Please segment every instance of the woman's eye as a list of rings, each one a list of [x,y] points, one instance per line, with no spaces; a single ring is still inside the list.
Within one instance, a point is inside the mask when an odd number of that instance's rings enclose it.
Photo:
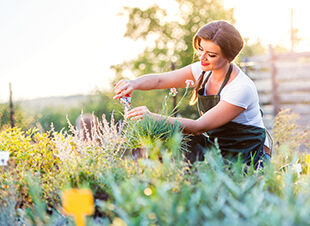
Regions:
[[[210,55],[208,56],[213,58],[217,56],[212,54],[207,54]]]

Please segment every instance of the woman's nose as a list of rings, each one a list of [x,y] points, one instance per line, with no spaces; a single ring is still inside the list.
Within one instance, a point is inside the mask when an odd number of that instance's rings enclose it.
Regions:
[[[206,52],[201,52],[200,57],[202,59],[206,59]]]

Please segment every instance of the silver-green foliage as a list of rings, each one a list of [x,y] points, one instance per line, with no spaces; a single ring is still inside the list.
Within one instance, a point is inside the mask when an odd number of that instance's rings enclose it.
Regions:
[[[235,163],[228,166],[224,164],[219,154],[215,151],[207,152],[205,161],[195,164],[192,169],[183,175],[183,179],[177,183],[169,178],[162,180],[150,177],[155,168],[152,166],[144,168],[144,174],[137,177],[133,177],[117,182],[113,178],[109,179],[113,198],[113,208],[106,203],[101,205],[107,215],[121,218],[129,225],[147,225],[151,224],[166,225],[309,225],[308,219],[310,212],[309,206],[310,198],[309,183],[301,191],[296,192],[296,176],[293,170],[289,170],[283,174],[285,182],[282,188],[283,194],[279,194],[269,191],[268,178],[276,176],[272,167],[266,167],[264,173],[248,169],[247,173]],[[150,188],[152,191],[151,195],[145,195],[145,188]],[[180,166],[169,164],[171,169]],[[163,163],[162,168],[169,167]],[[232,168],[237,168],[233,174]]]
[[[151,117],[145,116],[142,120],[138,121],[129,121],[126,133],[125,134],[128,140],[128,147],[133,149],[140,148],[145,148],[149,149],[153,151],[156,147],[161,146],[161,148],[167,149],[171,151],[177,155],[181,153],[179,152],[185,149],[184,145],[182,141],[183,140],[182,129],[179,122],[173,123],[168,123],[167,119],[158,120]]]

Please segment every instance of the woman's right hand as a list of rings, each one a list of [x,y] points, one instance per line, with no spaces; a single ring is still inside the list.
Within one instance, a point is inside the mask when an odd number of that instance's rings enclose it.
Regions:
[[[124,96],[128,95],[130,96],[135,88],[134,87],[134,81],[132,80],[120,80],[116,85],[115,84],[114,91],[116,95],[112,98],[114,99],[118,99]]]

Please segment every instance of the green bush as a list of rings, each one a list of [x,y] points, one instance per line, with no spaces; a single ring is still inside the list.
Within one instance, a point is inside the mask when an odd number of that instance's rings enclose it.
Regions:
[[[17,128],[5,130],[0,133],[0,149],[10,151],[11,158],[10,165],[0,168],[0,197],[0,214],[1,224],[8,225],[73,225],[72,219],[64,215],[61,209],[60,194],[66,187],[88,187],[92,190],[95,200],[95,214],[87,218],[88,225],[106,225],[110,224],[137,225],[302,225],[308,225],[310,197],[307,154],[297,150],[298,143],[292,144],[290,139],[284,137],[283,131],[287,125],[286,118],[290,119],[287,114],[279,114],[275,126],[276,149],[270,165],[266,165],[264,171],[256,171],[251,168],[246,168],[241,161],[225,164],[218,149],[207,151],[204,162],[197,162],[190,167],[180,158],[174,156],[172,150],[175,146],[180,152],[183,138],[179,136],[179,125],[157,124],[151,121],[137,122],[135,126],[129,124],[109,122],[104,118],[96,123],[90,139],[82,139],[74,127],[70,125],[70,132],[58,132],[40,133],[35,130],[25,132]],[[132,160],[123,155],[126,150],[135,147],[145,147],[146,144],[151,158]],[[152,145],[141,142],[143,136],[147,136]],[[303,137],[310,131],[306,130],[299,131]],[[287,136],[295,132],[293,128]],[[297,171],[299,163],[302,171]],[[129,130],[137,127],[137,131]]]

